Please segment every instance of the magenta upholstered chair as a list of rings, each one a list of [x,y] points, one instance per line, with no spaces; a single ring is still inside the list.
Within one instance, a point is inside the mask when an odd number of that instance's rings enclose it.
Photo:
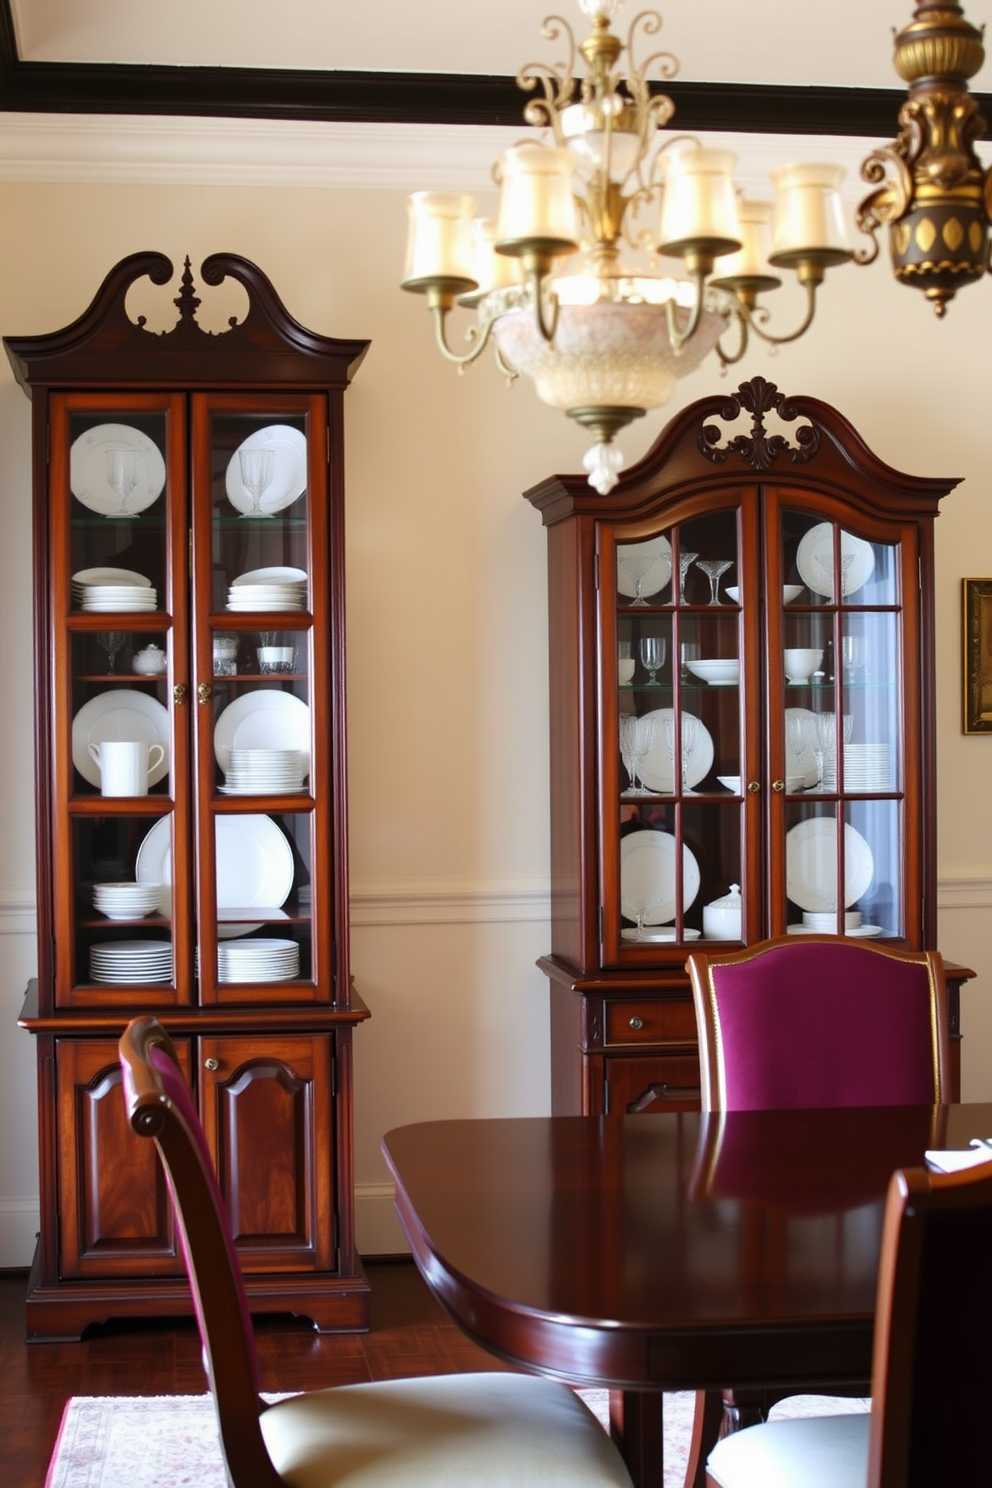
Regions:
[[[718,1443],[708,1458],[706,1481],[710,1488],[935,1488],[939,1485],[977,1485],[991,1480],[988,1431],[979,1402],[992,1390],[992,1266],[992,1162],[949,1176],[920,1169],[897,1170],[890,1180],[881,1245],[874,1340],[871,1413],[772,1421],[735,1432]]]
[[[156,1142],[176,1212],[231,1488],[437,1488],[470,1485],[474,1488],[631,1488],[631,1480],[617,1447],[574,1391],[555,1381],[512,1373],[480,1373],[377,1381],[308,1392],[268,1405],[259,1396],[254,1338],[241,1273],[217,1180],[195,1106],[167,1033],[153,1017],[142,1017],[130,1023],[119,1041],[125,1100],[132,1129]]]
[[[949,1057],[943,965],[936,952],[906,952],[836,936],[786,936],[723,955],[691,954],[687,962],[695,1003],[700,1049],[703,1110],[934,1104],[946,1097]]]

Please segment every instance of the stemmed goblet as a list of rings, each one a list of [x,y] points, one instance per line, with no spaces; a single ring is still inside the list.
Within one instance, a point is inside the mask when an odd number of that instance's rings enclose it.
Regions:
[[[644,941],[644,924],[651,913],[659,910],[665,901],[661,896],[653,895],[646,895],[642,899],[630,900],[625,908],[625,912],[632,911],[636,926],[635,940]]]
[[[115,670],[116,655],[123,647],[127,639],[127,633],[114,631],[97,633],[96,638],[102,649],[106,652],[108,659],[108,674],[113,674]]]
[[[255,449],[240,449],[238,453],[242,482],[252,501],[251,510],[240,515],[251,517],[267,517],[273,515],[262,510],[260,500],[272,482],[274,457],[275,451],[271,448],[262,447]]]
[[[664,666],[667,654],[667,643],[664,637],[650,636],[640,639],[640,660],[649,673],[648,680],[648,685],[657,685],[657,671]]]
[[[711,596],[709,601],[710,605],[716,605],[720,603],[718,592],[719,577],[732,566],[734,560],[699,560],[698,565],[700,569],[706,573],[710,583]]]
[[[834,599],[834,573],[833,552],[824,555],[814,554],[815,561],[821,570],[829,586],[829,598]],[[849,571],[855,559],[855,552],[841,552],[841,599],[846,597],[848,590],[848,577]]]
[[[634,597],[631,602],[632,606],[647,606],[647,600],[642,597],[641,588],[645,578],[658,557],[650,544],[639,544],[617,549],[617,558],[619,566],[625,571],[635,586]]]
[[[632,714],[620,714],[620,754],[630,778],[628,789],[623,792],[624,796],[638,796],[652,794],[643,783],[642,773],[644,762],[654,742],[655,732],[655,719],[649,715],[642,717]]]
[[[803,787],[805,788],[807,769],[807,757],[811,743],[813,724],[813,717],[804,711],[794,710],[786,715],[787,777],[789,758],[794,762],[796,772],[803,777]]]
[[[112,515],[120,517],[131,515],[126,503],[140,480],[142,469],[142,453],[137,450],[122,448],[113,448],[105,451],[108,483],[116,494],[120,503],[119,510]]]
[[[695,794],[688,785],[687,775],[688,763],[699,741],[701,722],[693,714],[682,713],[680,723],[681,740],[680,769],[676,772],[676,744],[677,732],[675,715],[671,712],[665,720],[666,743],[672,759],[672,771],[673,791],[678,777],[682,796]]]
[[[865,640],[863,636],[849,634],[842,637],[842,660],[844,668],[844,677],[846,682],[854,682],[858,671],[865,665]]]
[[[679,563],[680,587],[680,602],[685,605],[685,584],[688,571],[699,555],[685,550],[680,550]]]

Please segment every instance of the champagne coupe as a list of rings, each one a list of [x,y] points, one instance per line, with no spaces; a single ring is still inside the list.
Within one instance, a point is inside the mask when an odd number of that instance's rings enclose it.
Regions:
[[[96,638],[102,649],[106,652],[108,659],[108,674],[113,674],[115,670],[116,655],[123,647],[127,639],[127,633],[114,631],[97,633]]]
[[[683,714],[681,718],[681,752],[680,769],[678,773],[682,795],[695,795],[688,785],[687,774],[688,763],[699,741],[700,720],[691,714]],[[673,713],[665,718],[666,743],[672,759],[672,778],[674,791],[676,776],[676,721]]]
[[[829,586],[828,597],[833,599],[834,579],[834,570],[833,555],[832,551],[826,554],[815,554],[814,559]],[[856,556],[854,552],[841,552],[841,598],[847,597],[848,589],[848,575]]]
[[[664,637],[650,636],[641,638],[639,648],[641,662],[649,673],[648,685],[657,685],[657,671],[664,666],[667,654],[667,643]]]
[[[699,554],[681,550],[679,558],[680,590],[680,603],[686,604],[685,593],[685,584],[688,570],[697,559]]]
[[[268,517],[273,514],[261,510],[261,498],[272,483],[275,450],[269,446],[255,449],[240,449],[238,452],[242,483],[252,502],[251,510],[240,515],[251,517]]]
[[[121,517],[130,515],[127,503],[130,496],[139,482],[142,471],[142,453],[137,450],[121,448],[112,448],[105,451],[108,483],[117,496],[120,503],[119,510],[113,515]]]
[[[618,564],[630,578],[635,588],[635,595],[631,602],[632,606],[647,606],[647,600],[642,597],[641,590],[645,577],[657,559],[657,553],[649,543],[639,545],[630,545],[617,549]]]
[[[699,568],[706,573],[710,583],[711,596],[709,601],[710,605],[716,605],[720,603],[718,593],[719,577],[732,566],[733,560],[700,560],[698,564]]]
[[[644,924],[648,916],[659,911],[665,902],[664,897],[646,894],[642,899],[630,900],[625,908],[625,913],[631,911],[635,920],[636,927],[635,940],[644,941]]]

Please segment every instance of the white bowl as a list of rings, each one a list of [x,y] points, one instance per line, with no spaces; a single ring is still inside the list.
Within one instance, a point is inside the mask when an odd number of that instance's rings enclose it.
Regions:
[[[802,593],[803,585],[790,584],[783,586],[783,603],[787,604],[793,601]],[[728,598],[734,603],[739,603],[740,590],[738,586],[726,586],[725,591]]]
[[[686,665],[693,674],[711,685],[731,685],[740,681],[740,661],[736,659],[695,659],[687,661]]]
[[[741,776],[718,775],[717,779],[725,788],[735,794],[740,794],[741,784]]]
[[[784,665],[787,679],[790,684],[805,684],[809,682],[814,671],[820,666],[823,656],[823,649],[805,648],[787,648],[784,652]]]
[[[621,685],[629,684],[633,678],[636,664],[633,658],[622,658],[618,660],[618,680]]]

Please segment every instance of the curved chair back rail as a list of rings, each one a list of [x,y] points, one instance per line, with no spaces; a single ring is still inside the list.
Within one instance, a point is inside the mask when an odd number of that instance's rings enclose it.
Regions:
[[[781,936],[722,956],[693,952],[687,960],[698,1025],[703,1110],[729,1110],[881,1105],[933,1104],[943,1099],[950,1065],[943,963],[938,953],[901,951],[838,936]]]
[[[631,1488],[631,1479],[617,1447],[573,1390],[552,1380],[510,1373],[485,1373],[370,1382],[314,1391],[268,1405],[259,1397],[259,1377],[247,1296],[219,1184],[194,1101],[167,1033],[155,1018],[133,1019],[119,1041],[124,1097],[131,1126],[139,1136],[155,1140],[171,1193],[203,1345],[204,1360],[218,1415],[221,1443],[231,1488],[427,1488],[467,1484],[475,1488]]]

